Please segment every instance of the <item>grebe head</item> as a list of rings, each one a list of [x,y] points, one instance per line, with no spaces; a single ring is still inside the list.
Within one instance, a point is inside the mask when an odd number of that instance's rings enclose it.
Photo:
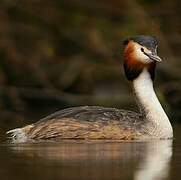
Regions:
[[[129,80],[133,80],[138,77],[138,76],[142,71],[145,68],[147,68],[150,73],[152,79],[154,79],[154,72],[156,64],[156,62],[160,62],[162,60],[161,59],[157,54],[157,49],[158,45],[157,41],[154,37],[150,36],[147,36],[141,35],[139,36],[131,37],[125,40],[124,43],[125,47],[124,54],[124,68],[126,76],[128,79]]]

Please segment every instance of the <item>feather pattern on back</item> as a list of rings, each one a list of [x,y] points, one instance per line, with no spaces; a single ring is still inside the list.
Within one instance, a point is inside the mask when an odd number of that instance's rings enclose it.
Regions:
[[[142,124],[140,120],[144,118],[142,118],[141,114],[130,111],[121,110],[114,108],[109,108],[94,106],[84,106],[80,107],[75,107],[62,110],[50,115],[31,125],[23,127],[21,132],[19,127],[18,131],[13,131],[13,137],[18,138],[21,134],[25,135],[30,139],[53,139],[51,138],[58,139],[109,139],[128,140],[135,139],[135,130]],[[26,131],[26,133],[23,134],[24,131]],[[12,133],[11,131],[8,133]]]

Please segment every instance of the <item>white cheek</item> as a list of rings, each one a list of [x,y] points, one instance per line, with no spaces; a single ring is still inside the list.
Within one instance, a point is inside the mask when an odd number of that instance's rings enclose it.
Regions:
[[[141,50],[142,49],[135,49],[135,53],[134,51],[136,59],[141,62],[147,63],[151,63],[149,62],[151,61],[149,57],[144,54]]]

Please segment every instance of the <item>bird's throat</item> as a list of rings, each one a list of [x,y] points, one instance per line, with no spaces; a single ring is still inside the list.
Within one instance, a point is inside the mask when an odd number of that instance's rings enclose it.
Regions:
[[[168,118],[161,105],[155,93],[153,86],[153,84],[150,73],[149,73],[148,69],[145,68],[136,79],[133,80],[133,87],[136,98],[142,114],[144,115],[146,121],[150,123],[152,123],[153,127],[151,129],[151,126],[149,132],[154,134],[152,135],[159,136],[163,136],[163,138],[172,137],[173,135],[172,128]]]

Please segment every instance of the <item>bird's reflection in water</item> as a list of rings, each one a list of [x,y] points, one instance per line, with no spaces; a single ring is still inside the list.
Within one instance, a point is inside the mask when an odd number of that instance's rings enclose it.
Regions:
[[[170,165],[170,161],[172,156],[172,140],[166,141],[162,140],[164,141],[160,141],[152,142],[148,143],[146,148],[145,154],[143,158],[143,161],[140,162],[139,168],[135,173],[134,179],[137,180],[155,180],[160,179],[167,178],[169,174]]]
[[[89,142],[81,141],[70,141],[58,143],[39,143],[12,145],[11,150],[19,155],[23,156],[28,164],[28,168],[35,168],[37,165],[41,170],[41,165],[45,173],[44,174],[46,177],[46,171],[49,171],[48,176],[50,175],[56,174],[57,177],[67,179],[75,178],[77,176],[78,179],[133,179],[137,180],[162,179],[168,177],[170,162],[172,154],[172,141],[170,140],[166,141],[161,141],[139,142],[117,142],[93,141]],[[55,166],[61,168],[54,168]],[[33,163],[30,163],[32,159]]]

